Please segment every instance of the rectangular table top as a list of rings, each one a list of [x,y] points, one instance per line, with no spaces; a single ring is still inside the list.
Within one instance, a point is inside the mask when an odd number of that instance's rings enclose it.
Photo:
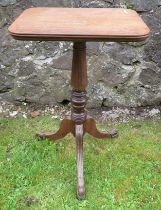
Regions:
[[[25,10],[13,23],[9,28],[9,31],[15,39],[30,40],[59,40],[76,41],[80,40],[89,41],[140,41],[144,40],[149,36],[150,30],[138,14],[133,10],[121,8],[61,8],[41,7],[36,8],[30,8]]]

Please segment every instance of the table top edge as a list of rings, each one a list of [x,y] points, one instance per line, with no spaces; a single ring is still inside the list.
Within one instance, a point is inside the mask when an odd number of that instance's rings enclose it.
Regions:
[[[132,39],[133,40],[135,41],[144,40],[148,38],[150,34],[150,30],[148,26],[145,24],[146,26],[143,32],[139,34],[133,35],[124,34],[122,35],[109,35],[111,34],[103,35],[98,34],[93,35],[89,34],[62,34],[64,33],[60,34],[37,34],[17,32],[11,28],[13,24],[11,24],[8,29],[8,31],[13,38],[19,40],[27,39],[34,40],[35,40],[37,36],[37,40],[41,39],[44,40],[42,39],[48,40],[46,39],[53,40],[58,39],[58,41],[62,39],[65,40],[65,39],[69,40],[70,39],[74,41],[75,40],[81,39],[88,40],[96,40],[96,39],[101,41],[101,39],[108,40],[106,41],[113,39],[117,41],[117,39],[122,39],[126,41],[127,38],[127,41]],[[100,9],[107,10],[113,9],[116,10],[125,10],[124,8],[77,8],[59,7],[30,7],[22,12],[19,16],[21,16],[21,14],[28,10],[33,10],[45,8],[50,9],[57,9],[57,10],[61,9],[66,10],[70,9],[89,10],[102,10]],[[126,10],[131,11],[137,14],[137,12],[131,9],[126,9]]]

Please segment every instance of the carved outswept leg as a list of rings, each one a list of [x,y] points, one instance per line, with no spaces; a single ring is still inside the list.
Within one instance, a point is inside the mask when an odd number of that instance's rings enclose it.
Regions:
[[[75,128],[76,145],[77,155],[77,180],[78,178],[77,183],[77,197],[80,201],[81,200],[85,199],[85,190],[84,185],[83,168],[83,125],[76,125]]]
[[[59,130],[55,133],[49,132],[37,132],[36,135],[38,138],[43,139],[41,140],[48,139],[53,141],[57,141],[56,140],[64,138],[68,133],[73,133],[71,134],[75,135],[74,126],[74,124],[70,117],[65,117],[67,118],[64,118],[61,122]]]
[[[96,126],[96,122],[93,118],[88,116],[84,124],[84,128],[85,132],[89,133],[91,135],[96,138],[102,139],[103,138],[113,138],[118,136],[118,134],[117,130],[113,129],[112,131],[108,132],[99,131]]]

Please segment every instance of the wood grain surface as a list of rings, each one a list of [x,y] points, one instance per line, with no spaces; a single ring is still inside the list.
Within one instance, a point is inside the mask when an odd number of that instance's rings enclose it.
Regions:
[[[103,40],[112,41],[140,41],[145,39],[149,36],[150,30],[139,15],[133,10],[120,8],[57,8],[39,7],[37,8],[30,8],[24,11],[13,23],[9,28],[9,31],[15,39],[30,40],[59,40],[76,41],[80,40],[95,41],[105,41]]]

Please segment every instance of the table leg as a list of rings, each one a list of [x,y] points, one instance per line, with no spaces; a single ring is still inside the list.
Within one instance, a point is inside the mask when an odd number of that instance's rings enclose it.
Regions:
[[[117,130],[114,129],[110,131],[99,131],[96,126],[96,122],[95,119],[89,116],[87,116],[87,118],[84,124],[84,132],[85,132],[91,135],[96,138],[100,139],[109,138],[114,138],[118,136],[118,134]]]
[[[77,159],[77,175],[78,179],[77,188],[77,197],[80,201],[81,200],[85,198],[84,179],[83,174],[83,125],[76,125],[75,130],[76,128],[75,133],[76,143]]]
[[[55,141],[63,138],[69,133],[73,133],[71,134],[75,135],[75,126],[73,122],[72,121],[70,116],[66,116],[61,122],[59,130],[56,132],[38,132],[36,133],[36,137],[37,137],[41,140],[49,139],[51,141]]]

